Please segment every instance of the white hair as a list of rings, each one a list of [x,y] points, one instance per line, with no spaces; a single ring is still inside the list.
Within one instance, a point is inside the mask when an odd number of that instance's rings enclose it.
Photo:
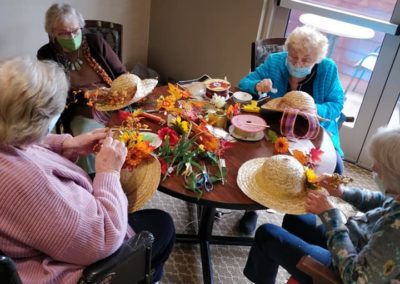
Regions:
[[[326,36],[325,36],[314,28],[309,26],[302,26],[294,29],[287,38],[285,45],[285,49],[289,52],[298,52],[300,51],[313,56],[316,63],[320,63],[326,56],[328,49],[328,40]]]
[[[76,19],[79,21],[80,28],[83,28],[85,25],[85,21],[81,13],[74,8],[68,4],[59,4],[54,4],[47,10],[45,18],[45,29],[47,33],[52,37],[54,32],[54,27],[60,23],[69,23]]]
[[[381,169],[381,178],[386,187],[390,189],[400,193],[400,127],[393,128],[385,127],[380,127],[377,132],[372,138],[370,143],[369,150],[371,156]]]
[[[63,69],[55,61],[40,61],[26,57],[16,57],[0,63],[0,145],[26,146],[30,144],[39,142],[48,134],[48,130],[51,119],[62,112],[65,106],[69,85],[68,80]]]

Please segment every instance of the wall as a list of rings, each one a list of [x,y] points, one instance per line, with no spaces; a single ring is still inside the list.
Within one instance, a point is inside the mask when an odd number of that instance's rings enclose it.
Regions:
[[[81,12],[86,19],[98,19],[121,23],[124,29],[123,40],[123,61],[129,69],[136,63],[147,64],[147,59],[150,13],[151,0],[72,0],[70,1],[62,1],[72,5]],[[36,56],[37,49],[49,41],[44,30],[44,15],[49,6],[57,1],[47,0],[0,0],[0,60],[11,56],[24,55]]]
[[[258,25],[263,0],[205,0],[201,1],[193,0],[152,0],[150,22],[149,53],[149,66],[158,71],[164,79],[169,78],[180,80],[195,78],[206,73],[215,78],[227,78],[233,85],[237,85],[239,80],[250,71],[250,43],[256,39]]]

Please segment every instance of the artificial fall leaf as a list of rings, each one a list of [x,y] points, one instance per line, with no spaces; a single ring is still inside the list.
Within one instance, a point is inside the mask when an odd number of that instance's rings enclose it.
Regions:
[[[168,93],[174,96],[176,100],[185,99],[190,97],[190,93],[186,92],[188,91],[183,90],[179,87],[176,85],[169,83],[168,84]]]
[[[324,153],[321,149],[317,147],[318,148],[312,148],[310,151],[310,156],[311,162],[316,163],[318,163],[321,159],[322,154]]]
[[[306,165],[308,161],[308,157],[301,151],[296,149],[294,151],[293,149],[293,154],[294,158],[296,158],[302,165]]]
[[[275,131],[269,129],[267,132],[267,136],[268,140],[269,140],[273,143],[275,143],[278,137],[278,136]]]

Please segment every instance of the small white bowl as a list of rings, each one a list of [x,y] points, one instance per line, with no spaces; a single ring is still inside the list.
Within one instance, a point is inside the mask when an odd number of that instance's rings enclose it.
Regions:
[[[252,96],[248,93],[240,91],[233,93],[233,100],[238,103],[245,104],[250,103],[252,99]]]

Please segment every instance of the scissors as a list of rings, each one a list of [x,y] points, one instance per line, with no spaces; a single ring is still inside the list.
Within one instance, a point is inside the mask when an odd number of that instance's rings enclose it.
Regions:
[[[202,172],[197,175],[196,186],[204,188],[206,192],[209,192],[213,190],[213,185],[211,181],[210,182],[209,174],[208,174],[206,166],[203,163],[203,168]]]

